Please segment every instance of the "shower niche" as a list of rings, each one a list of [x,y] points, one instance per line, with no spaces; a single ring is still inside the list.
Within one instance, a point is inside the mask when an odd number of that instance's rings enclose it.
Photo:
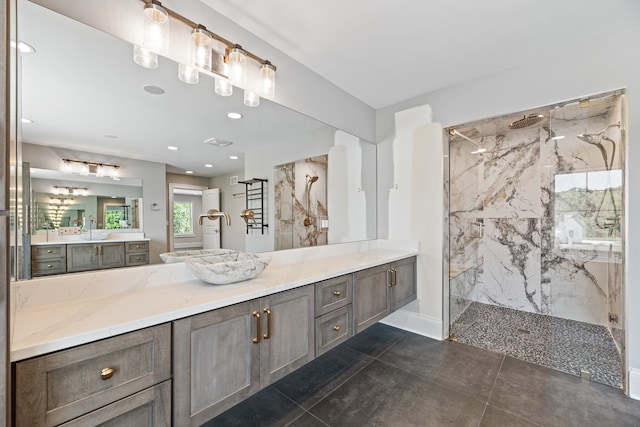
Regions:
[[[619,388],[624,387],[624,260],[624,192],[626,95],[621,90],[449,128],[449,208],[449,329],[451,338]]]
[[[324,245],[328,244],[328,218],[327,203],[328,155],[322,155],[275,166],[274,171],[275,237],[275,249],[279,250]]]

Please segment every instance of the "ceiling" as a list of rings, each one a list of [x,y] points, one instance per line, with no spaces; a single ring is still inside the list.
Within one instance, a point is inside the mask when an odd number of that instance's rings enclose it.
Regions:
[[[432,91],[537,60],[541,60],[610,35],[624,32],[628,27],[640,25],[640,0],[413,0],[328,0],[315,2],[283,0],[200,0],[375,109],[379,109]]]
[[[200,0],[376,110],[419,95],[533,61],[539,61],[640,24],[640,0],[461,0],[449,1],[415,0],[396,2],[376,0],[328,0],[321,2],[296,2],[281,0]],[[36,47],[37,54],[22,55],[22,116],[35,122],[23,125],[23,139],[28,142],[102,154],[99,159],[81,159],[114,163],[110,155],[166,163],[168,172],[181,173],[191,169],[196,176],[210,177],[243,169],[243,152],[317,129],[323,124],[264,99],[259,108],[244,107],[239,89],[228,99],[213,94],[213,79],[203,76],[197,86],[190,86],[178,81],[176,64],[161,57],[158,70],[146,70],[132,63],[132,45],[24,0],[19,0],[19,37]],[[232,146],[221,148],[203,144],[210,137],[234,141]],[[151,95],[142,89],[146,84],[164,88],[164,95]],[[238,111],[245,116],[238,122],[225,118],[228,111]],[[178,151],[166,150],[169,145],[179,147]],[[170,8],[173,0],[164,0]],[[237,162],[228,158],[237,154]]]

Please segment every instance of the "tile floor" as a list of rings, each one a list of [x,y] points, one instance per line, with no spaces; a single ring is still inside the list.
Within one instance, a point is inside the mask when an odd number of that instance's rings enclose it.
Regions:
[[[589,372],[592,380],[618,388],[622,388],[622,363],[620,353],[611,334],[604,326],[506,308],[493,305],[472,302],[467,309],[459,315],[451,330],[456,333],[456,341],[494,351],[574,375],[579,376],[581,370]]]
[[[619,389],[592,382],[494,352],[460,343],[434,340],[381,324],[376,324],[355,337],[205,424],[205,426],[337,426],[372,426],[389,427],[402,426],[503,427],[552,426],[606,427],[640,426],[640,402],[625,397]]]

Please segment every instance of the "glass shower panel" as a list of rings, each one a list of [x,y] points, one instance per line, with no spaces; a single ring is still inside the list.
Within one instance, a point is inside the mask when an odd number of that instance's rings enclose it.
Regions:
[[[479,249],[484,230],[482,215],[482,200],[479,183],[483,169],[482,149],[478,153],[478,144],[457,136],[451,136],[449,142],[449,290],[450,294],[449,301],[450,336],[453,340],[459,334],[473,327],[476,323],[477,311],[472,303],[477,300],[477,290],[479,270]]]
[[[542,175],[544,193],[548,195],[543,220],[542,246],[542,275],[547,314],[550,314],[551,366],[565,372],[589,377],[593,380],[618,387],[622,387],[623,314],[622,310],[624,182],[624,95],[616,94],[574,103],[551,110],[549,126],[541,152],[544,166]]]

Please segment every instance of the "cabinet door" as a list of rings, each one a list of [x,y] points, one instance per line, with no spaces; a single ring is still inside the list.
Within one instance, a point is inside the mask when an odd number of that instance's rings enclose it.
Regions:
[[[67,244],[67,272],[75,272],[79,271],[92,270],[96,268],[98,264],[97,260],[98,254],[98,244]]]
[[[391,310],[394,311],[412,301],[416,299],[416,257],[412,257],[404,260],[397,261],[392,264],[392,269],[394,269],[395,283],[390,289],[391,293]]]
[[[99,244],[99,268],[110,268],[123,267],[125,264],[125,258],[124,243],[120,242],[114,243],[103,243]]]
[[[261,352],[261,363],[260,384],[263,388],[302,366],[313,359],[315,351],[314,326],[314,285],[309,285],[262,298],[260,308],[264,318]]]
[[[354,296],[353,300],[354,314],[354,332],[357,333],[367,328],[386,316],[390,313],[388,293],[388,278],[391,266],[387,264],[356,272],[354,282]]]
[[[67,427],[171,427],[171,381],[169,380],[147,389],[83,416],[61,425]]]
[[[259,375],[260,343],[253,342],[260,332],[257,327],[258,319],[253,313],[258,314],[259,305],[257,299],[183,319],[174,321],[174,426],[199,426],[259,390]]]

